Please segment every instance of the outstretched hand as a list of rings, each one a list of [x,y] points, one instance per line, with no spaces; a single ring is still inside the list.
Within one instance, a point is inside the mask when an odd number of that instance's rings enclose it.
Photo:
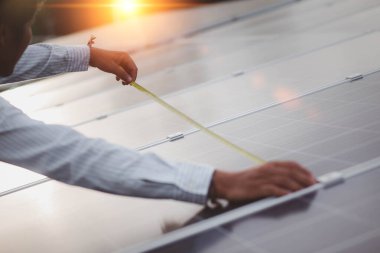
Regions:
[[[240,172],[225,172],[217,170],[214,175],[211,190],[212,198],[221,198],[226,199],[232,202],[242,202],[251,201],[271,196],[275,196],[280,197],[317,183],[317,182],[313,175],[306,169],[297,163],[288,161],[283,161],[281,162],[269,162],[261,166],[254,168],[250,168]]]
[[[130,84],[131,82],[135,81],[137,77],[138,69],[132,58],[130,57],[128,53],[116,51],[110,51],[97,48],[91,46],[90,66],[98,68],[103,71],[109,73],[116,75],[117,81],[122,80],[123,84]]]

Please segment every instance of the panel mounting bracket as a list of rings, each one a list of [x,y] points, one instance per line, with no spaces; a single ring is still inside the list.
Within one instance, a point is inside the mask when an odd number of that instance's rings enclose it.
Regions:
[[[350,81],[351,82],[353,82],[364,78],[363,74],[358,73],[358,74],[351,75],[346,77],[346,79]]]
[[[173,134],[167,136],[167,139],[171,142],[184,138],[184,134],[180,132]]]
[[[324,187],[325,188],[329,188],[335,186],[339,184],[344,183],[345,179],[342,173],[340,172],[335,171],[335,172],[328,173],[323,175],[318,178],[318,180]]]
[[[237,77],[245,74],[245,71],[243,70],[235,72],[231,75],[234,77]]]

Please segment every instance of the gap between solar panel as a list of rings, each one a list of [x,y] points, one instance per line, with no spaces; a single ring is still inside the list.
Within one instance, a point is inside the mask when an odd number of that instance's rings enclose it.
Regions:
[[[240,154],[248,158],[256,163],[261,164],[265,163],[265,160],[233,143],[221,136],[207,128],[179,110],[167,103],[152,92],[140,85],[133,81],[130,85],[134,87],[138,90],[142,92],[150,97],[159,104],[186,121],[192,125],[199,129],[208,135],[214,138],[228,147],[234,150]]]

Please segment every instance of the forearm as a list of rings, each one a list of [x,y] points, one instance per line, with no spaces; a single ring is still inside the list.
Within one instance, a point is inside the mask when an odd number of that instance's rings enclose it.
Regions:
[[[11,76],[0,78],[0,84],[9,83],[33,79],[45,77],[63,73],[71,72],[84,71],[88,70],[90,58],[90,49],[86,46],[70,46],[72,47],[46,44],[36,44],[28,47],[19,61],[16,66],[14,72]]]
[[[47,125],[29,118],[0,98],[0,160],[17,165],[66,183],[116,194],[154,198],[167,198],[204,204],[207,197],[207,193],[213,172],[213,167],[166,161],[153,154],[143,154],[118,146],[110,144],[102,140],[86,138],[72,129],[63,126]]]

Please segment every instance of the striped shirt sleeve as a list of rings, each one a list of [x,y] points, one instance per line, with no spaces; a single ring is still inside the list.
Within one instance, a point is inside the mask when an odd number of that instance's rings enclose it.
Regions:
[[[212,179],[214,168],[207,165],[201,165],[182,162],[173,162],[167,161],[152,153],[144,154],[119,146],[111,144],[103,140],[87,138],[69,127],[54,125],[48,125],[30,118],[5,100],[0,97],[0,160],[12,164],[23,167],[64,183],[116,194],[150,198],[166,198],[202,204],[206,203],[208,190]]]
[[[47,44],[35,44],[28,47],[15,67],[14,73],[10,76],[6,77],[0,77],[0,84],[17,82],[27,80],[45,77],[68,72],[86,71],[89,67],[90,55],[90,50],[88,46],[63,46]]]

